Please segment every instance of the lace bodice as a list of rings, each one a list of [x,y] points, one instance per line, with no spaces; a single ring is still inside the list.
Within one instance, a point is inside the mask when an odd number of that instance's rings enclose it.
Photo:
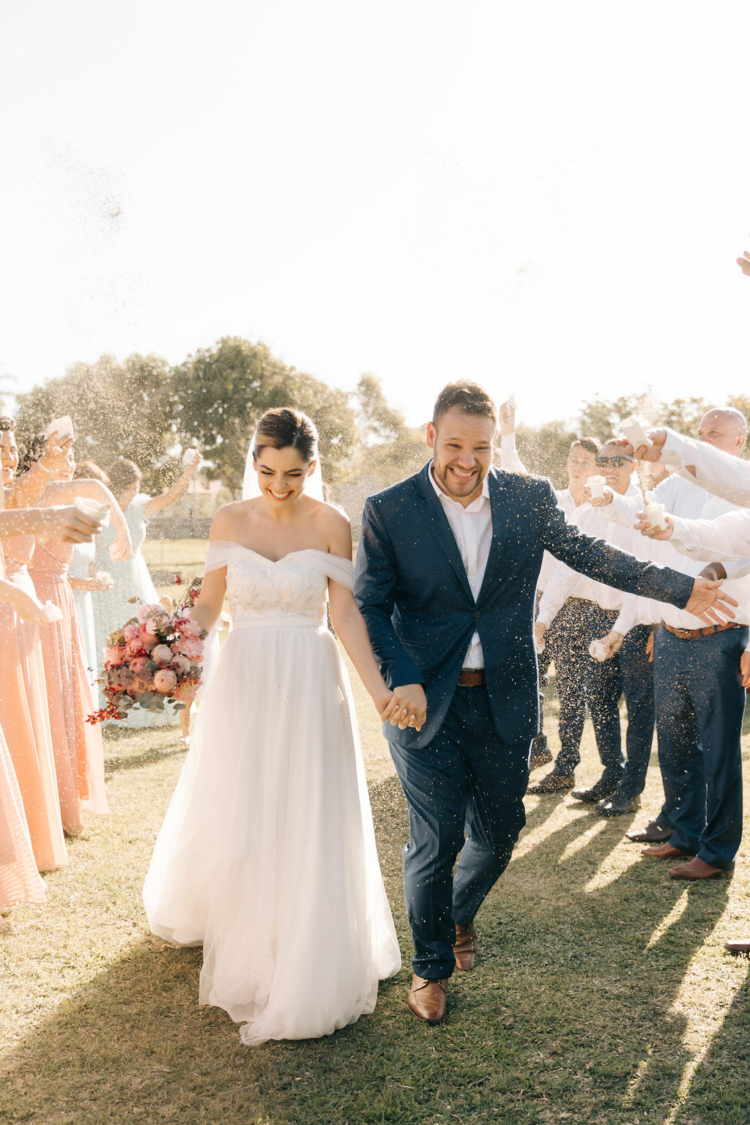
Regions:
[[[309,549],[293,552],[274,562],[239,544],[222,541],[211,541],[206,560],[206,573],[223,566],[227,567],[227,586],[233,623],[236,626],[265,619],[303,619],[322,624],[325,618],[328,578],[332,578],[351,589],[353,582],[353,567],[349,561],[322,551]]]

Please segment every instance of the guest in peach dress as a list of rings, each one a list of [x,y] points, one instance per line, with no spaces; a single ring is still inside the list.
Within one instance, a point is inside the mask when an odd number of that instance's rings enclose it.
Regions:
[[[50,601],[60,609],[63,617],[40,634],[62,822],[66,834],[77,835],[82,829],[80,806],[101,815],[108,812],[104,781],[104,760],[101,727],[85,722],[95,708],[86,670],[86,658],[76,618],[72,591],[66,577],[74,546],[37,536],[29,571],[40,602]],[[108,506],[118,533],[112,548],[112,558],[126,558],[130,552],[130,540],[122,513],[110,491],[96,480],[72,480],[75,467],[72,450],[68,447],[63,463],[54,473],[56,480],[48,485],[39,501],[42,506],[68,503],[80,496]],[[32,443],[30,455],[36,451]]]
[[[35,621],[22,619],[8,601],[1,601],[0,606],[0,724],[4,731],[6,748],[11,758],[22,800],[36,864],[40,871],[48,871],[66,864],[67,858],[62,825],[39,627]],[[36,593],[27,569],[36,543],[33,535],[4,538],[5,577],[27,595],[36,600]],[[13,485],[18,459],[14,421],[0,415],[0,454],[4,487],[8,487],[10,501],[15,500]],[[29,488],[33,481],[22,482],[26,497],[40,494],[50,479],[50,471],[38,471],[36,488]],[[48,463],[54,463],[54,452],[47,457]],[[0,493],[0,509],[2,505],[4,489]],[[45,619],[42,628],[49,627]]]
[[[10,756],[3,733],[0,727],[0,912],[20,902],[43,903],[45,896],[45,888],[37,869],[25,817],[24,808]]]
[[[30,836],[23,802],[14,767],[3,732],[0,725],[0,911],[19,902],[42,903],[45,896],[44,886],[39,874]],[[0,607],[11,609],[18,619],[48,628],[41,604],[35,596],[26,592],[5,578],[2,552],[0,549]],[[10,670],[3,664],[3,680]]]

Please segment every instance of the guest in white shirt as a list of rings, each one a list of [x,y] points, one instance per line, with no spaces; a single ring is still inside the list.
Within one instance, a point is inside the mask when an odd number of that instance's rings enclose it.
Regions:
[[[585,674],[579,681],[578,690],[590,709],[603,772],[596,785],[573,792],[576,799],[596,804],[597,810],[605,816],[623,815],[637,807],[644,787],[654,733],[654,700],[653,677],[647,649],[650,628],[639,620],[622,625],[621,612],[625,596],[622,592],[557,565],[539,605],[537,631],[544,638],[564,605],[574,598],[586,609],[586,651],[591,640],[604,640],[610,658],[601,661],[586,657]],[[611,495],[632,498],[637,505],[639,492],[633,480],[634,458],[612,441],[603,446],[596,461]],[[604,519],[599,511],[585,504],[579,522],[582,530],[636,555],[647,562],[654,552],[640,542],[633,529]],[[619,709],[619,699],[624,693],[629,721],[626,737],[627,760],[623,757]]]
[[[540,730],[532,745],[530,769],[537,768],[553,760],[544,728],[544,688],[547,684],[550,665],[554,660],[559,704],[558,727],[561,747],[555,767],[539,781],[529,786],[529,793],[546,794],[572,788],[575,765],[580,758],[579,750],[585,719],[586,702],[582,690],[589,638],[587,608],[578,598],[571,598],[561,609],[545,638],[544,647],[539,651],[540,692]],[[567,460],[568,488],[554,491],[560,505],[570,522],[576,523],[586,501],[584,487],[587,480],[598,472],[595,459],[600,447],[596,439],[584,437],[573,441]],[[500,461],[502,470],[526,474],[527,470],[516,449],[515,436],[515,408],[507,402],[500,409],[501,446]],[[567,568],[546,551],[537,586],[537,605],[556,566]]]
[[[659,749],[666,801],[674,828],[669,843],[646,849],[644,854],[659,858],[695,857],[671,870],[672,877],[698,880],[732,871],[742,832],[742,769],[740,740],[744,708],[750,614],[750,576],[727,581],[725,590],[739,602],[733,625],[700,629],[697,619],[665,605],[655,647]],[[727,436],[724,450],[714,442],[710,451],[729,458],[727,465],[734,472],[745,439],[748,425],[738,410],[712,411]],[[673,525],[661,530],[639,524],[653,538],[665,541],[673,539]],[[703,508],[702,515],[709,518],[726,507],[726,502],[713,498]],[[750,574],[748,559],[724,563],[727,572]],[[702,565],[695,552],[692,559],[683,558],[682,571],[695,575]],[[689,462],[699,461],[704,449],[695,450],[690,446]],[[719,522],[735,517],[740,513],[720,514]],[[726,447],[734,430],[735,444],[729,452]]]

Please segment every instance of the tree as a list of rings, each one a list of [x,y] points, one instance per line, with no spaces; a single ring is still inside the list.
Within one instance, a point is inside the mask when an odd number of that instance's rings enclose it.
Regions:
[[[175,430],[185,440],[195,439],[210,463],[206,476],[222,480],[235,497],[240,494],[248,445],[260,416],[271,407],[293,406],[309,414],[318,427],[324,479],[333,481],[345,472],[357,444],[356,420],[347,395],[285,365],[271,354],[267,347],[238,337],[224,337],[213,348],[200,350],[174,369],[172,407]]]
[[[566,463],[570,450],[570,445],[577,435],[560,422],[551,422],[537,428],[519,426],[516,435],[519,454],[528,471],[548,477],[557,488],[567,488],[567,478]]]
[[[714,405],[701,397],[677,398],[668,403],[657,399],[650,393],[625,396],[612,400],[604,400],[598,397],[582,406],[579,421],[581,433],[596,437],[601,441],[619,433],[622,422],[631,415],[639,416],[650,427],[665,425],[685,434],[694,434],[703,416]],[[730,405],[736,400],[730,398]]]
[[[358,475],[375,477],[384,488],[414,473],[426,463],[430,455],[426,445],[424,429],[408,427],[403,413],[390,405],[384,396],[379,379],[371,374],[363,374],[360,379],[355,392],[362,443],[356,469]]]
[[[172,371],[166,361],[158,357],[133,355],[121,363],[109,355],[92,364],[77,363],[65,375],[17,396],[17,416],[20,442],[33,435],[43,433],[51,420],[66,413],[72,417],[76,435],[75,455],[79,460],[92,459],[106,469],[120,455],[134,460],[142,469],[145,489],[160,491],[180,470],[179,460],[169,455],[178,440],[173,424],[171,403]]]

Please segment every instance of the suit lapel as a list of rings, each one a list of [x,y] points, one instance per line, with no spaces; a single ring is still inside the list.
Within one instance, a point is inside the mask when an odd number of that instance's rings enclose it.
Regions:
[[[508,479],[506,474],[497,472],[493,467],[488,474],[489,491],[492,517],[492,536],[490,550],[482,584],[476,603],[480,604],[491,584],[496,581],[499,574],[501,560],[506,547],[509,512]]]
[[[428,463],[417,477],[417,492],[420,502],[418,507],[424,522],[436,540],[455,573],[464,591],[473,604],[474,600],[458,546],[442,505],[429,478],[432,463]]]

